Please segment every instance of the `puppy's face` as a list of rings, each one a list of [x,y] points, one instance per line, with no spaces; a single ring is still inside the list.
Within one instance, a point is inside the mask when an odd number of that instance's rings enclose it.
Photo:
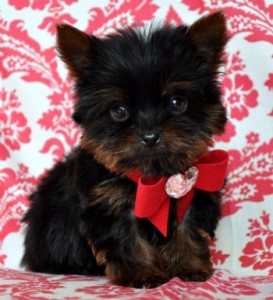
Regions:
[[[128,29],[103,39],[90,36],[68,25],[58,26],[58,46],[61,57],[67,65],[71,75],[75,81],[75,87],[78,98],[73,118],[83,129],[81,146],[93,155],[101,163],[111,170],[120,173],[126,173],[133,169],[139,169],[144,176],[163,176],[185,171],[198,157],[206,152],[213,135],[222,133],[226,121],[225,112],[220,100],[220,93],[217,81],[217,73],[227,39],[224,16],[219,12],[199,20],[191,26],[163,26],[144,32],[137,29]]]

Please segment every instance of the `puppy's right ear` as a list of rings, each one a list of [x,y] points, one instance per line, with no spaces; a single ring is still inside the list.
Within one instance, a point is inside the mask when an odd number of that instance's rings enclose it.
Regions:
[[[95,43],[97,38],[93,36],[90,36],[83,32],[70,25],[62,24],[57,26],[57,50],[60,57],[66,65],[73,80],[78,82],[83,75],[84,77],[84,70],[85,68],[92,65],[91,54],[91,50]]]

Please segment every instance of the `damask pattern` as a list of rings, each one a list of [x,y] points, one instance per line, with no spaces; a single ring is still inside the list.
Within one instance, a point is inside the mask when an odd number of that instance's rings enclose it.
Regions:
[[[206,282],[193,282],[189,283],[183,282],[177,278],[173,278],[167,283],[153,289],[137,289],[125,287],[123,288],[112,284],[102,277],[84,277],[69,275],[63,276],[34,274],[15,270],[11,270],[0,268],[0,276],[1,280],[0,289],[0,295],[5,299],[11,298],[21,300],[37,299],[38,300],[58,299],[67,300],[117,299],[122,300],[134,299],[143,300],[155,300],[159,299],[172,300],[198,300],[233,299],[256,300],[272,300],[273,289],[272,284],[273,276],[266,277],[262,276],[243,277],[239,278],[234,276],[225,270],[215,272],[214,276]]]
[[[20,150],[21,146],[21,143],[29,143],[30,141],[31,129],[27,125],[27,120],[23,113],[19,110],[20,102],[16,94],[16,90],[12,90],[9,94],[3,87],[0,93],[1,101],[1,108],[0,117],[1,123],[4,123],[5,125],[1,134],[2,140],[0,144],[0,159],[5,160],[11,157],[10,153],[11,151]]]
[[[215,293],[222,299],[231,291],[230,297],[235,299],[237,295],[245,295],[244,299],[273,299],[272,289],[261,296],[258,286],[259,282],[266,278],[268,284],[273,283],[273,99],[273,4],[264,0],[184,0],[178,1],[164,0],[113,0],[91,1],[67,0],[2,0],[0,6],[0,207],[0,264],[5,268],[18,268],[23,249],[22,246],[23,226],[20,221],[28,206],[27,195],[35,188],[40,176],[75,145],[79,138],[79,130],[70,117],[75,100],[71,88],[72,84],[62,63],[57,57],[55,49],[55,24],[65,22],[100,37],[113,31],[116,28],[131,25],[144,26],[152,21],[171,22],[176,24],[191,23],[201,15],[217,10],[223,9],[227,18],[228,28],[231,39],[228,47],[222,74],[223,102],[227,109],[229,118],[224,135],[215,137],[215,147],[227,150],[230,155],[227,184],[223,193],[222,216],[215,240],[211,242],[211,254],[215,268],[230,271],[218,271],[212,279],[205,284],[183,283],[176,278],[160,289],[153,291],[154,299],[159,299],[163,295],[172,299],[174,290],[184,295],[185,291],[194,291],[194,298],[188,293],[183,299],[213,299]],[[12,290],[15,299],[28,299],[28,291],[24,294],[24,284],[32,275],[14,271],[8,274],[5,269],[1,269],[0,276],[5,284],[0,283],[0,294]],[[112,286],[103,279],[89,279],[89,284],[78,289],[77,293],[98,293],[99,288],[120,296],[130,294],[129,290]],[[54,298],[54,290],[63,287],[72,277],[50,280],[56,277],[36,277],[43,294],[40,299]],[[9,280],[19,275],[18,291],[9,286]],[[238,275],[249,276],[268,276],[239,279]],[[138,294],[139,299],[145,299],[146,295]],[[76,294],[75,299],[81,299]]]

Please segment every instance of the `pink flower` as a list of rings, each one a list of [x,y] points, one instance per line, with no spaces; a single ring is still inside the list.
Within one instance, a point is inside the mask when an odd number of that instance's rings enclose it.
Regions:
[[[259,134],[252,132],[250,132],[246,137],[247,143],[250,144],[254,145],[258,143],[259,141]]]
[[[253,270],[263,270],[268,268],[272,268],[273,254],[273,235],[268,235],[263,239],[260,237],[258,237],[252,241],[248,242],[247,244],[243,250],[244,255],[241,256],[239,260],[241,261],[241,266],[244,267],[248,267],[252,266]]]
[[[227,105],[230,112],[230,117],[238,120],[242,120],[243,118],[247,117],[249,113],[248,109],[256,107],[258,104],[257,100],[258,96],[258,92],[253,88],[253,83],[247,75],[236,74],[234,77],[228,77],[223,80],[223,90],[228,103]]]
[[[20,143],[26,143],[30,142],[30,138],[31,130],[27,125],[27,121],[24,115],[20,112],[15,111],[11,111],[9,114],[5,113],[0,113],[0,122],[3,129],[0,132],[0,149],[2,150],[0,155],[0,159],[5,159],[9,157],[9,153],[8,149],[13,150],[20,150]]]

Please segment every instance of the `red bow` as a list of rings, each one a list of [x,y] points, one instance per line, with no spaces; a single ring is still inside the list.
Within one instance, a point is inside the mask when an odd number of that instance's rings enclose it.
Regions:
[[[140,174],[138,170],[134,170],[128,174],[127,173],[128,178],[138,183],[135,204],[135,216],[139,218],[147,218],[166,238],[170,203],[170,197],[167,193],[165,188],[168,177],[163,177],[158,180],[150,179],[143,182]],[[212,150],[201,157],[194,166],[198,169],[198,177],[192,189],[183,196],[177,200],[177,216],[179,221],[181,222],[185,213],[191,202],[195,193],[195,189],[198,189],[210,192],[218,191],[222,188],[225,179],[228,160],[228,152],[221,150]]]

